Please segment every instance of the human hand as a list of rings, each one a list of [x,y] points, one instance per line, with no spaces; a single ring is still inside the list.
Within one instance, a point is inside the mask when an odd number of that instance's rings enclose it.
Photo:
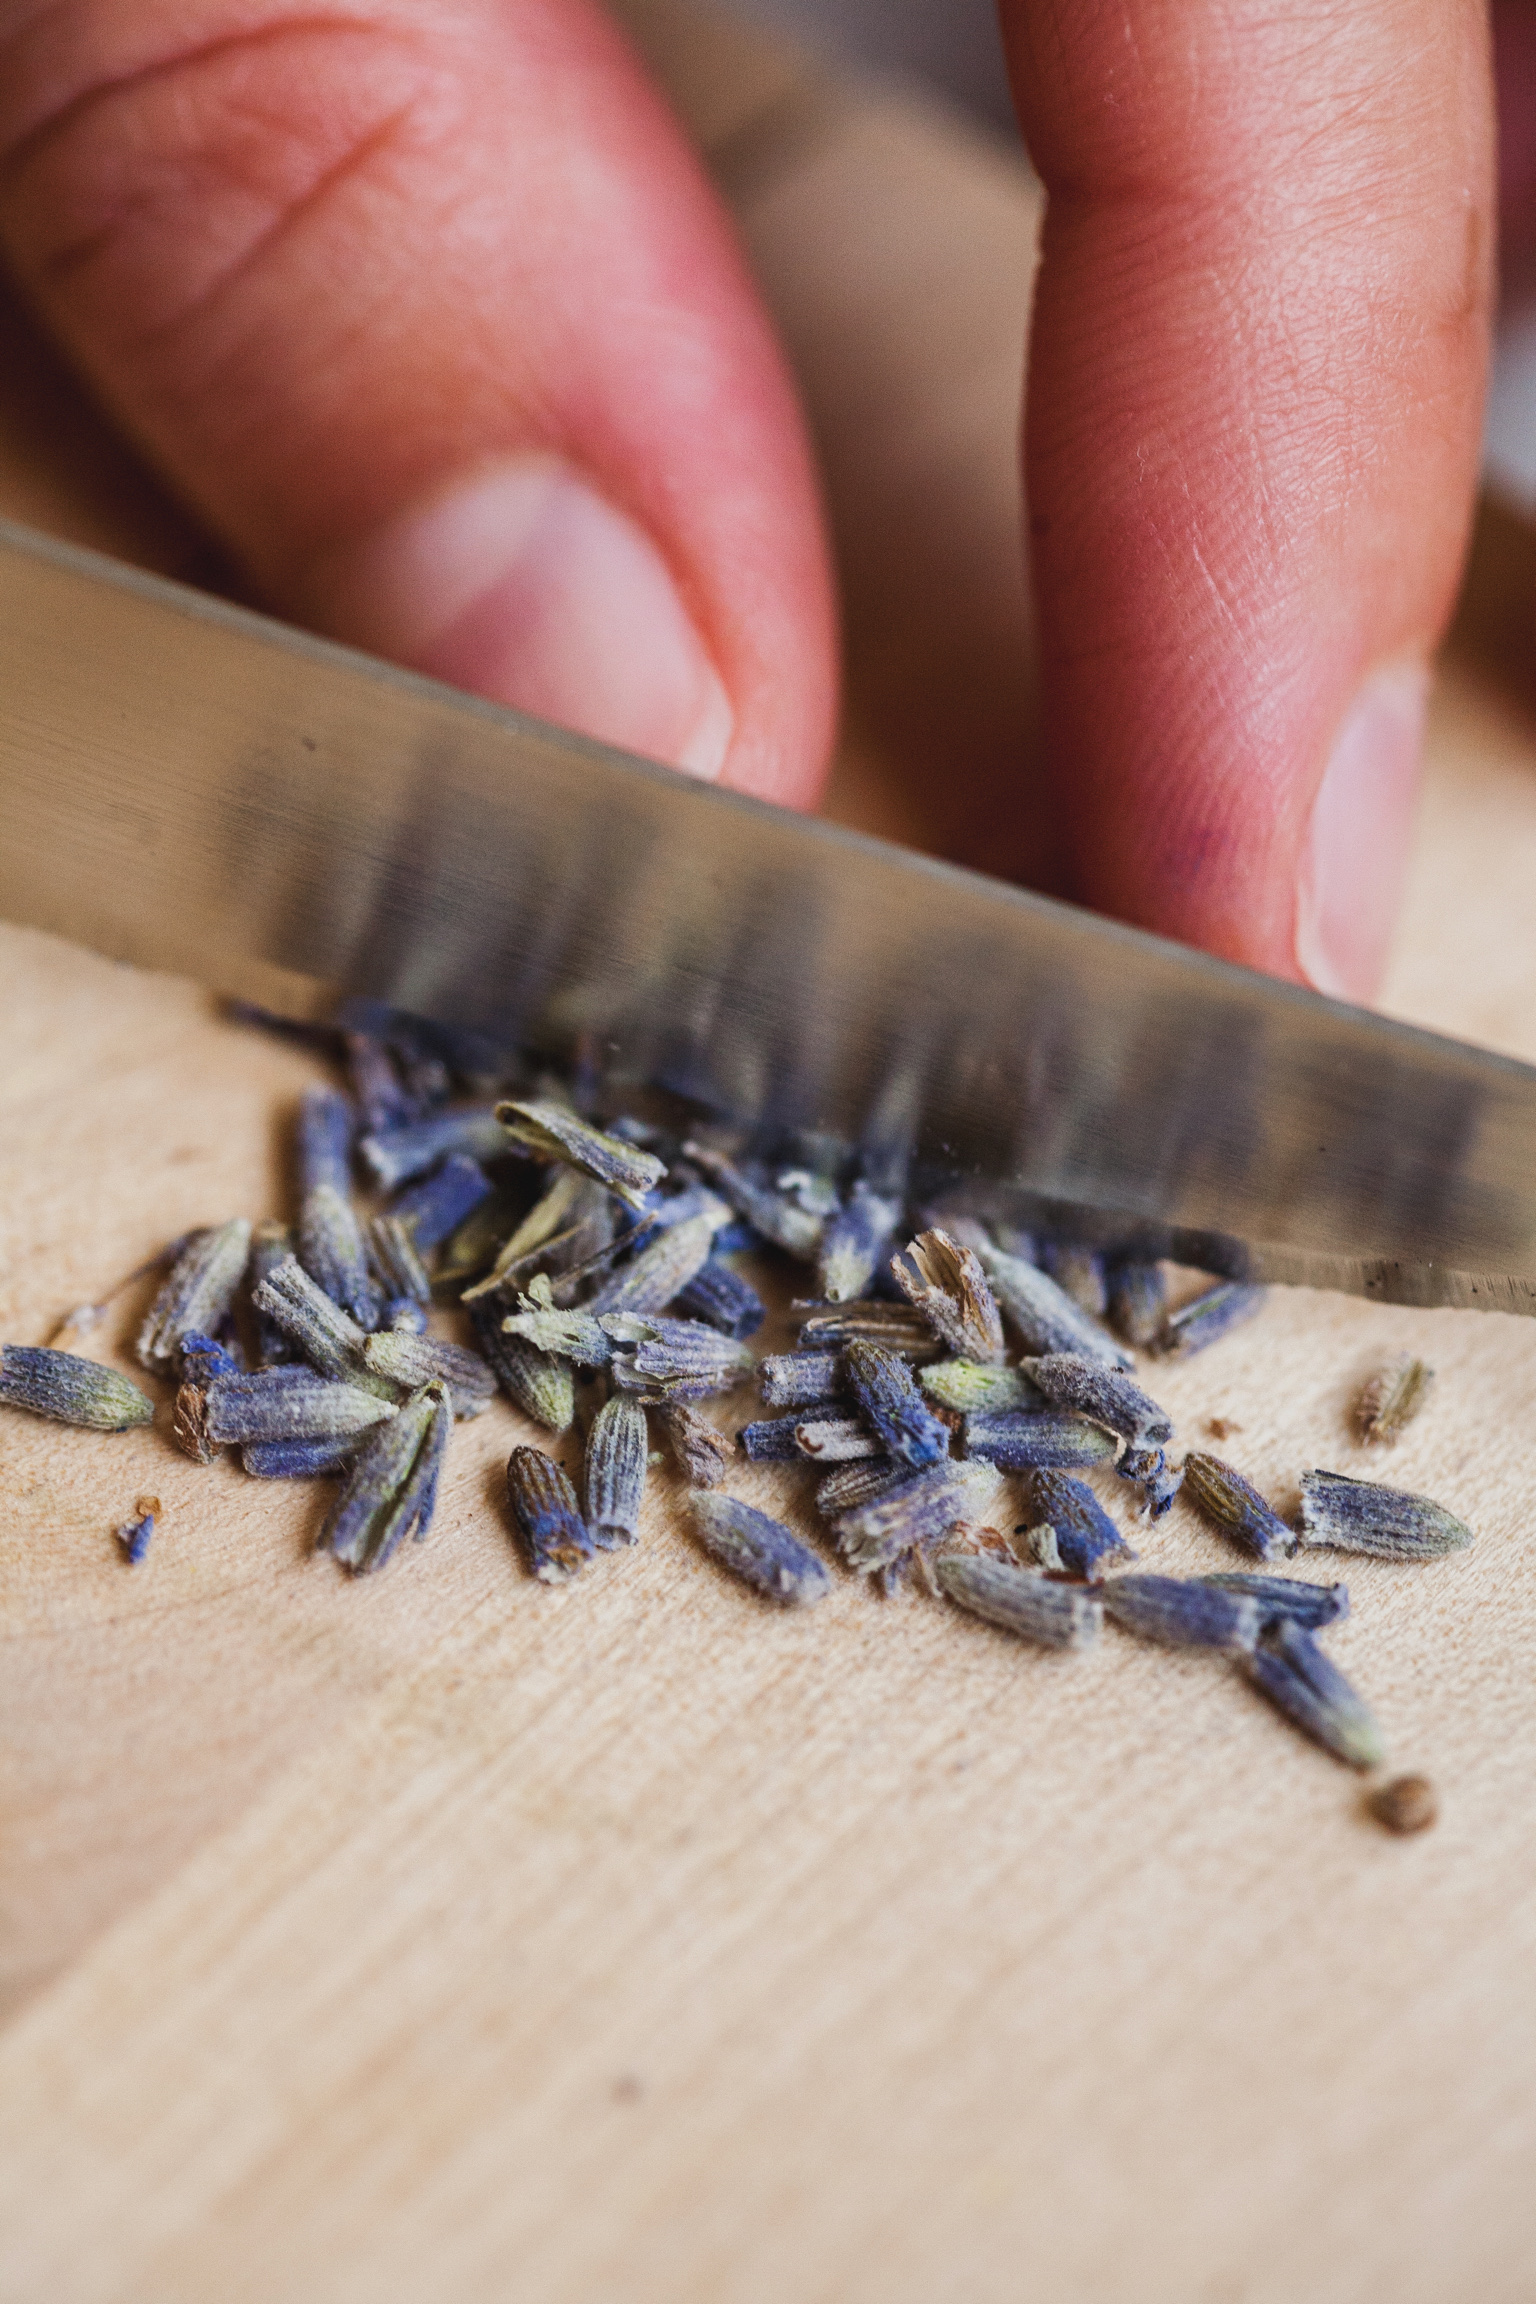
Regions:
[[[832,618],[816,509],[791,394],[714,200],[616,35],[578,2],[347,0],[317,18],[267,0],[0,0],[0,231],[16,273],[117,417],[233,550],[261,598],[324,629],[735,785],[803,806],[815,797],[833,712]],[[1115,12],[1030,0],[1007,24],[1027,130],[1054,197],[1032,361],[1030,468],[1052,763],[1081,895],[1168,932],[1335,989],[1370,990],[1405,848],[1422,671],[1454,590],[1475,465],[1490,215],[1486,81],[1476,9],[1434,0],[1405,44],[1401,8],[1298,9],[1295,24],[1185,0]],[[1374,751],[1349,701],[1383,667]]]

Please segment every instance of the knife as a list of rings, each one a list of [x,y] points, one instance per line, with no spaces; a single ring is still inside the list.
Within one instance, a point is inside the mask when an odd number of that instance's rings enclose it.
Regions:
[[[874,1163],[971,1190],[975,1205],[1241,1277],[1334,1286],[1396,1302],[1536,1310],[1536,1069],[1363,1012],[1062,904],[686,777],[91,553],[0,522],[0,913],[142,966],[181,972],[296,1014],[359,992],[557,1060],[579,1047],[615,1087],[659,1086],[726,1120],[843,1138]]]

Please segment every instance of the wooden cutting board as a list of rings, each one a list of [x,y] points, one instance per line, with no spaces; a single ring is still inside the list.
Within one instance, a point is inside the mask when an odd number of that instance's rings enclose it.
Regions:
[[[1279,1293],[1254,1325],[1155,1382],[1191,1445],[1213,1415],[1240,1427],[1228,1449],[1280,1498],[1306,1463],[1368,1471],[1345,1417],[1361,1377],[1403,1346],[1436,1364],[1438,1391],[1386,1475],[1437,1495],[1478,1530],[1472,1551],[1424,1570],[1345,1564],[1355,1612],[1329,1643],[1376,1703],[1397,1759],[1440,1785],[1439,1828],[1398,1843],[1363,1818],[1357,1780],[1288,1733],[1226,1668],[1106,1640],[1088,1659],[1040,1657],[926,1599],[884,1601],[847,1581],[802,1621],[756,1607],[693,1550],[659,1475],[639,1548],[552,1592],[521,1573],[499,1503],[501,1463],[524,1428],[504,1405],[458,1433],[435,1534],[381,1578],[351,1584],[311,1552],[317,1493],[191,1466],[155,1431],[108,1439],[0,1416],[0,2295],[192,2304],[383,2298],[833,2304],[1069,2298],[1130,2304],[1525,2304],[1535,2290],[1536,1826],[1536,1324]],[[850,592],[855,712],[835,798],[839,814],[946,845],[898,743],[902,629],[922,634],[932,680],[975,694],[1001,751],[1027,733],[1029,694],[1003,620],[960,634],[870,545],[931,501],[941,554],[988,596],[1014,511],[1004,334],[1022,325],[1034,201],[1023,171],[955,127],[890,102],[834,102],[777,51],[708,49],[653,12],[784,316],[821,432]],[[283,1129],[310,1060],[220,1020],[200,989],[127,971],[38,934],[0,929],[0,1337],[29,1342],[190,1224],[281,1207]],[[1518,535],[1485,522],[1468,610],[1440,686],[1413,881],[1387,1005],[1397,1012],[1536,1059],[1536,720],[1509,664],[1509,619],[1536,596]],[[10,323],[2,507],[177,571],[217,574],[188,528],[112,450]],[[937,277],[974,334],[946,436],[908,420],[932,393],[933,337],[910,321],[917,288]],[[884,262],[883,366],[860,373],[837,264],[869,290],[872,247]],[[1141,1541],[1147,1566],[1218,1565],[1216,1546],[1180,1507]],[[146,1489],[166,1507],[148,1562],[126,1570],[109,1533]],[[864,459],[846,395],[880,390],[887,451]],[[120,1359],[146,1294],[140,1283],[97,1336]],[[1012,262],[1013,313],[967,262]],[[788,1476],[760,1473],[758,1493],[803,1506]]]

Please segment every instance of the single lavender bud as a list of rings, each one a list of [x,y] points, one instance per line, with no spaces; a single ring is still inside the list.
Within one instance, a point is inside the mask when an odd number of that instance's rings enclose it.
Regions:
[[[1472,1531],[1452,1514],[1429,1498],[1321,1470],[1304,1472],[1300,1482],[1301,1496],[1302,1542],[1309,1547],[1326,1547],[1402,1561],[1421,1561],[1439,1557],[1472,1543]]]
[[[503,1392],[531,1420],[558,1434],[570,1429],[575,1413],[575,1387],[571,1364],[544,1351],[520,1336],[504,1334],[494,1305],[489,1300],[469,1307],[478,1346]]]
[[[891,1274],[914,1308],[951,1351],[968,1360],[989,1364],[1002,1363],[1004,1348],[1001,1315],[985,1270],[975,1250],[959,1242],[947,1231],[935,1228],[919,1234],[890,1265]]]
[[[755,1289],[721,1259],[710,1255],[675,1299],[680,1314],[710,1323],[728,1337],[740,1341],[750,1338],[762,1327],[767,1315],[765,1305]]]
[[[1040,1268],[989,1244],[976,1250],[1002,1310],[1018,1333],[1027,1353],[1037,1356],[1076,1355],[1091,1357],[1113,1367],[1128,1368],[1132,1360],[1112,1336]]]
[[[574,1577],[592,1556],[593,1546],[578,1506],[575,1490],[563,1468],[537,1448],[521,1447],[513,1450],[507,1466],[508,1501],[528,1554],[531,1571],[537,1579],[554,1584]]]
[[[1163,1356],[1189,1356],[1206,1348],[1260,1311],[1267,1298],[1265,1287],[1223,1280],[1168,1315],[1153,1349]]]
[[[179,1256],[157,1294],[140,1331],[136,1353],[143,1367],[162,1372],[175,1364],[182,1337],[191,1331],[212,1335],[226,1318],[244,1274],[253,1233],[249,1221],[235,1218],[225,1224],[193,1235]]]
[[[300,1111],[298,1141],[300,1207],[297,1234],[299,1260],[312,1279],[366,1331],[375,1327],[379,1314],[379,1297],[370,1274],[361,1227],[351,1197],[349,1177],[354,1118],[349,1101],[331,1089],[313,1088],[306,1093]]]
[[[601,1185],[637,1211],[667,1172],[662,1160],[590,1125],[569,1108],[556,1103],[508,1101],[496,1106],[496,1118],[513,1142],[533,1152],[538,1158],[563,1162]]]
[[[1167,1284],[1163,1266],[1155,1261],[1124,1258],[1109,1261],[1105,1271],[1108,1322],[1126,1343],[1137,1349],[1150,1349],[1161,1332],[1167,1309]]]
[[[241,1464],[248,1475],[265,1478],[304,1478],[338,1472],[351,1462],[362,1440],[359,1433],[336,1439],[279,1440],[248,1443],[241,1448]]]
[[[609,1275],[587,1308],[596,1315],[621,1312],[642,1316],[661,1314],[683,1294],[709,1263],[720,1214],[718,1207],[659,1230],[630,1262]]]
[[[375,1428],[361,1444],[322,1531],[321,1542],[341,1564],[360,1574],[383,1568],[402,1540],[413,1532],[418,1542],[427,1535],[435,1508],[438,1481],[453,1417],[445,1385],[434,1380],[412,1394],[393,1418]]]
[[[611,1372],[622,1389],[649,1391],[658,1388],[671,1396],[696,1399],[721,1394],[737,1388],[754,1370],[752,1351],[702,1322],[674,1319],[661,1315],[641,1316],[619,1313],[602,1315],[602,1328],[621,1349],[615,1356]]]
[[[1316,1631],[1349,1616],[1349,1590],[1342,1584],[1323,1586],[1295,1579],[1245,1572],[1230,1572],[1204,1576],[1201,1581],[1251,1597],[1257,1602],[1266,1623],[1278,1616],[1286,1616],[1305,1630]]]
[[[721,1566],[765,1599],[784,1606],[809,1605],[823,1598],[832,1584],[826,1565],[780,1523],[751,1505],[719,1493],[694,1490],[688,1497],[688,1507],[701,1545]]]
[[[290,1362],[299,1356],[298,1347],[284,1329],[268,1315],[256,1309],[255,1293],[277,1268],[293,1257],[294,1248],[292,1230],[276,1220],[265,1219],[254,1227],[245,1278],[245,1288],[254,1324],[257,1366],[268,1367]]]
[[[391,1204],[389,1215],[409,1230],[418,1254],[425,1256],[442,1243],[492,1194],[492,1184],[477,1162],[462,1154],[452,1154],[432,1173],[402,1190]]]
[[[432,1284],[410,1229],[396,1214],[374,1217],[367,1229],[368,1258],[387,1306],[407,1301],[426,1307],[432,1300]]]
[[[1183,1494],[1209,1522],[1259,1558],[1267,1561],[1293,1556],[1299,1542],[1295,1532],[1273,1510],[1258,1490],[1230,1465],[1203,1452],[1191,1452],[1183,1462]]]
[[[1102,1562],[1119,1558],[1133,1559],[1137,1557],[1086,1484],[1055,1469],[1043,1469],[1031,1473],[1025,1485],[1036,1523],[1048,1524],[1055,1530],[1062,1567],[1072,1576],[1094,1578]]]
[[[1043,1410],[1046,1404],[1044,1396],[1021,1369],[948,1358],[931,1364],[919,1370],[919,1380],[925,1393],[937,1406],[964,1415],[1001,1410]]]
[[[828,1349],[766,1356],[757,1363],[760,1396],[767,1407],[820,1407],[848,1398],[847,1369],[840,1350]]]
[[[817,1253],[817,1277],[820,1296],[828,1303],[851,1302],[865,1296],[881,1263],[887,1260],[902,1207],[900,1199],[881,1193],[863,1179],[855,1183],[844,1205],[826,1222]]]
[[[1034,1643],[1065,1650],[1081,1650],[1096,1640],[1102,1621],[1102,1601],[1080,1586],[1053,1582],[1046,1575],[989,1556],[956,1552],[940,1556],[934,1567],[939,1587],[952,1601],[996,1625]]]
[[[595,1545],[603,1549],[635,1542],[648,1465],[649,1445],[645,1410],[630,1396],[619,1394],[610,1399],[594,1418],[587,1437],[584,1472],[587,1529]]]
[[[1027,1358],[1021,1363],[1022,1371],[1054,1407],[1083,1415],[1136,1448],[1160,1447],[1173,1437],[1173,1424],[1167,1413],[1125,1373],[1097,1359],[1076,1353]]]
[[[876,1437],[879,1450],[919,1470],[949,1456],[950,1430],[927,1406],[906,1363],[899,1356],[876,1345],[854,1340],[845,1347],[844,1356],[848,1377],[865,1422]]]
[[[1104,1605],[1112,1620],[1136,1635],[1168,1646],[1210,1647],[1230,1652],[1252,1650],[1264,1622],[1258,1603],[1251,1597],[1200,1581],[1153,1575],[1119,1575],[1108,1580],[1103,1587]]]
[[[1113,1462],[1117,1452],[1115,1440],[1099,1426],[1080,1416],[1053,1411],[1004,1410],[966,1415],[961,1431],[965,1457],[990,1461],[1006,1472],[1046,1468],[1085,1468]]]
[[[347,1440],[394,1415],[394,1407],[372,1391],[324,1377],[305,1368],[286,1367],[272,1370],[233,1374],[216,1379],[207,1391],[206,1426],[210,1440],[218,1446],[286,1440]]]
[[[1369,1708],[1345,1676],[1307,1632],[1288,1616],[1275,1616],[1265,1626],[1252,1652],[1239,1658],[1243,1671],[1256,1687],[1300,1729],[1347,1765],[1363,1770],[1381,1765],[1385,1758],[1384,1738]]]
[[[155,1405],[132,1381],[100,1363],[43,1347],[0,1345],[0,1404],[22,1409],[44,1418],[82,1428],[116,1432],[151,1423]]]

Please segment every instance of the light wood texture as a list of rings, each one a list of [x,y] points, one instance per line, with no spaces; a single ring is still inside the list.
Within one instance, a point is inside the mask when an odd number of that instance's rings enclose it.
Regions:
[[[158,1430],[108,1439],[0,1414],[0,2296],[34,2304],[495,2300],[851,2304],[1069,2297],[1091,2304],[1526,2304],[1533,2281],[1536,1588],[1530,1539],[1536,1324],[1281,1294],[1250,1329],[1155,1382],[1192,1444],[1212,1414],[1242,1427],[1226,1446],[1279,1497],[1306,1462],[1369,1470],[1343,1419],[1359,1379],[1404,1344],[1437,1364],[1438,1393],[1382,1475],[1434,1493],[1477,1527],[1473,1551],[1423,1571],[1344,1562],[1356,1614],[1329,1642],[1376,1702],[1397,1757],[1440,1783],[1441,1826],[1398,1844],[1361,1819],[1356,1780],[1288,1733],[1226,1669],[1107,1641],[1081,1662],[1038,1657],[930,1600],[884,1602],[847,1582],[804,1619],[759,1609],[692,1549],[661,1474],[638,1549],[551,1593],[521,1573],[499,1505],[500,1467],[520,1423],[503,1405],[457,1434],[438,1529],[379,1579],[350,1584],[310,1551],[320,1496],[181,1461]],[[202,992],[0,929],[0,1336],[29,1341],[190,1223],[281,1205],[281,1129],[310,1061],[218,1020]],[[1426,801],[1389,1006],[1536,1059],[1536,721],[1498,669],[1513,568],[1485,551],[1481,593],[1436,703]],[[901,117],[877,110],[753,163],[754,233],[830,441],[839,419],[814,346],[851,393],[886,378],[893,439],[922,413],[896,320],[860,385],[827,251],[843,214],[858,270],[883,213],[858,171],[895,168]],[[10,364],[5,505],[178,570],[201,566],[198,544],[79,416],[24,408]],[[842,810],[920,833],[929,819],[867,731],[840,788]],[[1033,195],[978,147],[972,199],[1029,250]],[[973,438],[982,469],[1006,472],[1007,391],[984,344]],[[1180,1508],[1141,1540],[1147,1565],[1218,1564],[1219,1549]],[[146,1488],[167,1506],[148,1562],[127,1571],[109,1532]],[[918,179],[942,149],[962,175],[964,132],[909,115]],[[883,483],[876,454],[832,485],[845,524]],[[1003,477],[975,517],[983,569],[1012,517]],[[965,463],[935,412],[926,468],[937,498]],[[121,1352],[144,1300],[147,1282],[123,1295],[96,1348]],[[791,1476],[757,1476],[802,1521]]]

